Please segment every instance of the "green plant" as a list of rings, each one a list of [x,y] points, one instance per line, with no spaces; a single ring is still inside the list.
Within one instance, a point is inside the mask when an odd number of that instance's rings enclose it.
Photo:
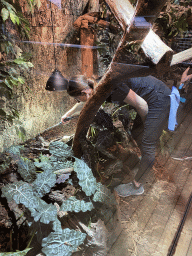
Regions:
[[[179,34],[184,32],[187,31],[188,27],[187,18],[191,13],[191,8],[188,4],[190,3],[188,1],[184,1],[184,5],[173,3],[176,1],[169,1],[165,7],[163,11],[157,19],[156,21],[156,25],[161,29],[163,34],[162,37],[166,40],[168,41],[172,39]]]
[[[1,26],[0,45],[0,71],[0,94],[7,99],[12,99],[15,94],[15,88],[21,85],[25,85],[25,79],[23,75],[24,71],[29,69],[33,67],[33,64],[29,60],[31,54],[24,53],[21,49],[16,43],[13,37],[6,28],[6,24],[12,23],[15,29],[19,32],[21,36],[28,36],[29,26],[29,22],[24,18],[18,1],[6,0],[1,0],[0,5],[0,22]],[[16,108],[15,108],[10,105],[9,107],[0,107],[0,116],[2,121],[8,121],[12,123],[14,119],[19,117],[19,113]],[[40,1],[28,0],[29,8],[32,12],[35,5],[39,6]],[[24,133],[19,128],[18,132],[20,137],[23,139]]]
[[[62,142],[51,142],[50,147],[51,157],[41,156],[34,162],[22,157],[20,152],[21,148],[12,146],[5,152],[17,161],[18,167],[25,162],[25,167],[20,169],[19,172],[23,178],[23,180],[2,187],[2,196],[6,198],[8,202],[13,200],[18,204],[24,205],[30,213],[28,216],[28,225],[35,231],[37,238],[42,245],[42,252],[48,255],[69,256],[78,249],[79,245],[83,243],[86,237],[86,233],[66,228],[67,229],[62,229],[61,223],[58,216],[58,212],[76,212],[74,213],[90,211],[94,209],[94,202],[107,203],[115,206],[116,202],[114,196],[107,188],[100,183],[98,183],[92,173],[91,169],[81,160],[73,157],[73,153],[70,147]],[[55,205],[45,202],[44,196],[50,193],[51,189],[53,189],[57,181],[57,177],[62,174],[55,174],[57,168],[51,158],[55,158],[59,158],[61,170],[66,167],[67,160],[73,167],[79,181],[79,189],[85,193],[86,197],[86,201],[78,199],[76,196],[72,196],[68,199],[63,201],[58,210]],[[41,225],[46,225],[50,227],[50,233],[44,233],[41,229]],[[34,169],[35,165],[39,170],[39,168],[43,171],[34,175]],[[29,180],[29,173],[31,173],[31,176]],[[21,256],[26,254],[17,254]],[[14,253],[11,255],[18,255]],[[64,182],[69,182],[65,180]]]

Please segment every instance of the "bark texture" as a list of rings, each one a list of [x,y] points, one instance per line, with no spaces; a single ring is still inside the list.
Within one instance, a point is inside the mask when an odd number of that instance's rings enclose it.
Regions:
[[[143,7],[147,2],[148,4],[147,16],[153,16],[157,17],[162,7],[162,2],[158,1],[155,9],[152,3],[156,4],[154,3],[157,1],[148,1],[142,0],[138,1],[135,12],[133,8],[132,14],[126,7],[126,3],[130,2],[123,0],[118,0],[112,1],[106,0],[107,3],[119,21],[124,30],[124,34],[121,40],[111,63],[107,71],[103,77],[100,81],[94,94],[86,103],[82,111],[78,121],[76,132],[74,139],[73,148],[75,156],[80,157],[82,154],[81,145],[80,141],[85,139],[89,126],[93,120],[99,108],[109,95],[112,89],[112,84],[111,82],[115,74],[113,68],[113,63],[118,62],[123,50],[125,43],[132,38],[140,43],[144,40],[150,29],[150,25],[146,20],[146,25],[144,28],[138,25],[137,19],[134,18],[139,14],[146,13]],[[139,75],[136,71],[135,76]],[[129,76],[133,78],[133,74]],[[163,1],[164,4],[167,1]],[[167,62],[167,56],[166,59]]]

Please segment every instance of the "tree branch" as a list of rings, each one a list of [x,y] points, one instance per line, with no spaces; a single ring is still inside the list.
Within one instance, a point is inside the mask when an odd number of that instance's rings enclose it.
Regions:
[[[141,28],[138,24],[137,19],[135,22],[134,19],[137,14],[142,12],[142,7],[145,1],[143,0],[139,0],[134,15],[128,17],[124,14],[123,18],[118,18],[124,26],[124,34],[122,38],[116,51],[112,61],[107,71],[103,77],[100,81],[94,94],[86,103],[83,109],[79,118],[73,144],[73,150],[76,157],[80,157],[82,153],[81,150],[81,146],[80,141],[85,137],[89,127],[93,120],[99,108],[106,99],[110,94],[112,90],[112,81],[114,77],[114,63],[118,61],[119,57],[120,57],[124,46],[128,39],[133,35],[133,38],[141,43],[144,39],[150,28],[148,21],[146,26]],[[124,0],[114,0],[113,3],[113,11],[116,10],[116,6],[121,7],[118,4],[126,1]],[[124,7],[117,10],[121,11],[118,17],[123,13],[126,8]],[[141,33],[134,33],[138,31]],[[160,13],[160,9],[157,8]],[[154,12],[154,10],[151,11]]]

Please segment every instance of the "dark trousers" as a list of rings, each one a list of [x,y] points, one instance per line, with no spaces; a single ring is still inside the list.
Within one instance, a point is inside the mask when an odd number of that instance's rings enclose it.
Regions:
[[[148,112],[144,125],[143,135],[142,137],[141,148],[142,158],[140,164],[139,170],[134,179],[138,182],[142,177],[145,174],[151,169],[154,164],[155,158],[155,153],[156,147],[158,140],[162,133],[163,129],[166,129],[168,124],[168,120],[170,108],[170,98],[168,95],[172,94],[171,93],[170,89],[167,88],[167,90],[165,94],[160,93],[159,95],[157,92],[157,96],[156,99],[152,103],[148,104]]]

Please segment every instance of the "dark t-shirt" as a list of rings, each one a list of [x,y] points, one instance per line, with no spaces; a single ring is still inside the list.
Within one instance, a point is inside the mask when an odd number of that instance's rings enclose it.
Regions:
[[[152,76],[149,76],[145,77],[141,77],[131,78],[118,83],[114,83],[112,92],[108,99],[105,101],[112,102],[113,102],[121,105],[129,92],[130,88],[131,89],[138,95],[144,99],[148,104],[148,105],[151,104],[159,98],[165,95],[165,96],[169,96],[171,93],[171,91],[164,83],[158,79]]]

